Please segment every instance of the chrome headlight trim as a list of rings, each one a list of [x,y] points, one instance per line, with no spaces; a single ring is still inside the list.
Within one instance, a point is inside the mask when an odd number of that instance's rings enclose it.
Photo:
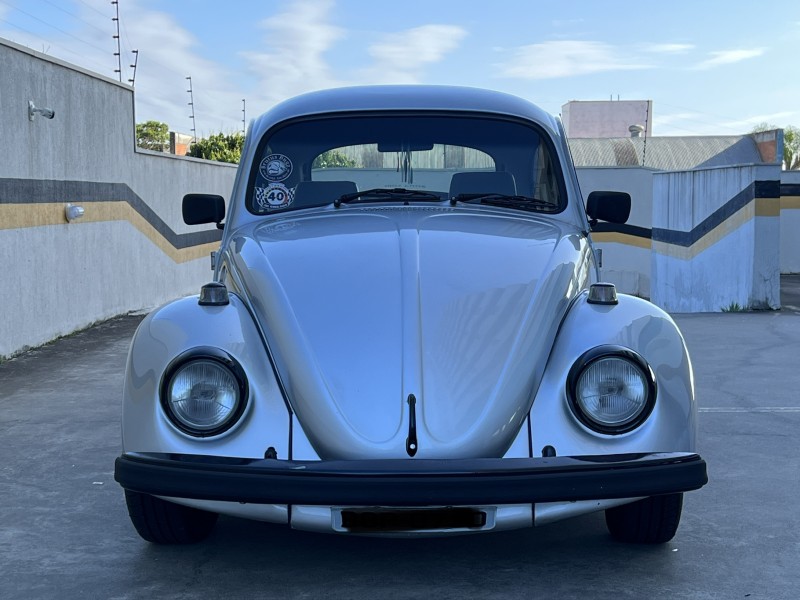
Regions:
[[[198,347],[182,353],[172,361],[164,372],[159,387],[160,402],[162,409],[170,424],[183,433],[195,438],[208,438],[217,437],[231,430],[240,423],[249,403],[249,388],[246,375],[240,364],[228,353],[218,348],[208,347]],[[207,362],[211,367],[224,369],[232,378],[237,396],[227,415],[218,424],[211,426],[194,426],[185,418],[178,414],[171,401],[172,387],[177,375],[192,365]]]
[[[605,345],[596,347],[584,353],[573,365],[567,377],[567,396],[570,409],[578,421],[593,432],[611,435],[618,435],[632,431],[642,425],[651,414],[655,405],[657,393],[657,386],[654,373],[644,358],[637,353],[625,347],[612,345]],[[591,416],[582,406],[578,396],[578,386],[582,375],[589,369],[604,359],[620,359],[627,362],[637,370],[642,378],[646,396],[641,408],[630,417],[619,423],[605,423]]]

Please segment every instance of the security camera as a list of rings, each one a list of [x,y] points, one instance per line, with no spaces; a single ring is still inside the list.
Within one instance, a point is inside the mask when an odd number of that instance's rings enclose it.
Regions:
[[[29,101],[28,114],[29,120],[33,121],[36,114],[38,114],[47,119],[53,119],[55,115],[55,110],[48,108],[38,108],[34,105],[33,101]]]

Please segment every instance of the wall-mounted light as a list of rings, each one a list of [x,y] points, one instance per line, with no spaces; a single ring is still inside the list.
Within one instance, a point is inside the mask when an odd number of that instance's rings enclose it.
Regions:
[[[35,106],[33,101],[29,101],[28,108],[28,116],[30,121],[34,120],[36,113],[47,119],[53,119],[55,115],[54,110],[49,108],[38,108]]]
[[[84,216],[85,212],[83,206],[74,205],[68,202],[65,207],[65,216],[67,221],[71,222]]]

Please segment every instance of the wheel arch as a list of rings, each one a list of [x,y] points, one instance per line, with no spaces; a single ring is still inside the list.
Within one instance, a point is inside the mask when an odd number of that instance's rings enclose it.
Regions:
[[[682,334],[669,315],[656,306],[640,298],[620,294],[616,305],[589,304],[585,291],[573,304],[562,322],[541,383],[534,399],[531,411],[532,443],[533,454],[538,455],[544,446],[553,446],[559,455],[641,452],[695,451],[696,409],[692,366]],[[602,434],[590,430],[578,420],[569,407],[567,384],[568,375],[573,366],[587,351],[604,346],[614,346],[627,349],[641,356],[651,368],[656,379],[657,393],[655,405],[649,418],[635,430],[618,435]]]
[[[122,434],[124,450],[140,452],[174,452],[251,457],[262,457],[269,447],[274,447],[280,457],[286,458],[289,454],[290,413],[285,403],[260,333],[243,302],[234,294],[230,294],[230,304],[222,306],[199,306],[197,296],[180,299],[156,309],[143,320],[134,335],[128,355],[123,395]],[[242,417],[242,425],[215,438],[193,438],[172,425],[160,405],[160,386],[168,368],[178,356],[202,353],[203,349],[217,349],[228,355],[240,366],[248,381],[248,405]],[[259,427],[248,427],[248,422],[258,422]]]

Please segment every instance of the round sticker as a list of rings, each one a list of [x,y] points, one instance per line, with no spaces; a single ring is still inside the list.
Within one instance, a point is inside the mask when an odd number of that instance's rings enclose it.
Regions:
[[[266,187],[255,187],[255,201],[257,205],[261,210],[268,211],[287,208],[292,204],[294,198],[292,192],[284,185],[277,182]]]
[[[260,163],[259,170],[262,176],[270,182],[279,182],[288,178],[292,171],[292,164],[289,158],[280,154],[271,154],[264,158]]]

